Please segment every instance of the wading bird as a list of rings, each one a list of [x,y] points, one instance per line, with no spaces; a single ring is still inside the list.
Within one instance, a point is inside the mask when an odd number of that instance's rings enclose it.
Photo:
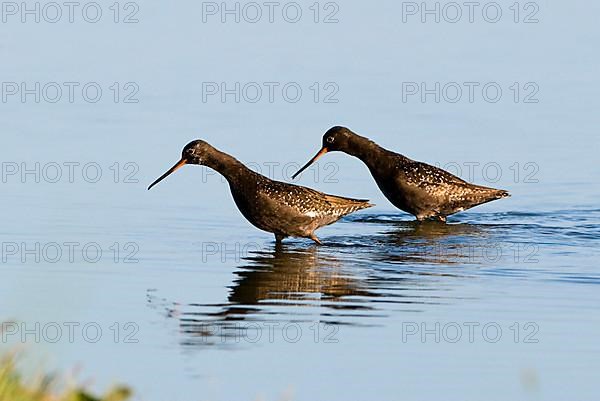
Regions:
[[[321,150],[303,167],[292,177],[294,178],[327,152],[340,151],[358,158],[368,167],[378,186],[389,201],[398,208],[413,215],[419,220],[433,219],[445,222],[447,216],[490,201],[510,196],[508,191],[471,184],[441,169],[409,158],[381,147],[367,138],[361,136],[344,127],[336,126],[324,133]]]
[[[321,245],[321,243],[314,233],[315,229],[334,223],[342,217],[356,211],[373,206],[366,200],[352,199],[325,194],[309,188],[272,180],[253,171],[231,156],[216,149],[202,140],[195,140],[183,148],[181,160],[148,187],[150,189],[179,168],[187,164],[204,165],[216,171],[225,177],[229,184],[233,198],[242,215],[257,228],[275,234],[276,242],[280,243],[285,237],[296,237],[309,238]]]

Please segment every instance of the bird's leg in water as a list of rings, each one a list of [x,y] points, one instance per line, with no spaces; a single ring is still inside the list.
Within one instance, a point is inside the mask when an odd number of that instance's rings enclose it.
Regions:
[[[316,244],[321,245],[322,245],[322,243],[314,233],[312,233],[309,238],[313,240]]]
[[[423,216],[416,216],[418,222],[422,223],[429,222],[437,222],[446,223],[447,220],[447,216],[439,215],[432,215],[427,217]]]
[[[277,244],[282,244],[282,240],[286,237],[284,235],[280,234],[275,234],[276,245]]]

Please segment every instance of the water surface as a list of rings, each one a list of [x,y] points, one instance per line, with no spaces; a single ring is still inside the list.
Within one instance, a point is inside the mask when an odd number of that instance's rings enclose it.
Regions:
[[[0,104],[3,172],[10,166],[33,168],[39,163],[39,173],[3,175],[0,236],[3,247],[0,319],[21,322],[35,334],[19,332],[3,339],[2,350],[24,348],[24,369],[31,372],[41,368],[82,371],[77,378],[99,389],[117,381],[130,384],[142,400],[341,399],[595,399],[600,330],[598,265],[600,233],[598,141],[597,5],[580,2],[560,4],[540,3],[538,24],[511,23],[508,17],[499,23],[403,23],[401,2],[340,2],[339,24],[316,24],[307,18],[296,24],[202,22],[201,3],[185,1],[176,7],[141,2],[138,24],[0,23],[1,76],[3,82],[98,82],[106,92],[100,103],[9,101]],[[224,181],[204,168],[186,167],[148,193],[145,187],[178,159],[183,145],[199,137],[276,179],[285,180],[318,149],[323,131],[335,124],[344,124],[393,150],[447,169],[477,183],[510,190],[512,196],[451,217],[448,224],[418,224],[387,202],[359,160],[331,153],[297,182],[333,194],[370,199],[376,206],[317,232],[325,246],[291,238],[278,248],[272,235],[256,230],[238,213]],[[506,93],[499,102],[403,101],[402,82],[471,82],[498,82]],[[298,83],[306,93],[299,102],[202,101],[202,82],[265,82]],[[139,85],[138,103],[113,102],[109,87],[115,82]],[[509,88],[514,82],[538,84],[537,103],[514,102]],[[314,102],[310,88],[313,83],[338,85],[337,103]],[[42,174],[56,163],[64,169],[56,184]],[[81,171],[90,162],[103,173],[96,182]],[[64,163],[78,163],[70,181]],[[63,256],[55,261],[50,244],[57,244]],[[64,330],[56,342],[51,341],[56,324]],[[72,259],[65,243],[77,243]],[[77,328],[70,340],[65,323]]]

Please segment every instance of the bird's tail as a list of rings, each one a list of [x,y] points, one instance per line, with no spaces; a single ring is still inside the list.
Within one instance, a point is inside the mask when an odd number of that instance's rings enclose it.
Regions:
[[[498,189],[494,191],[493,194],[495,196],[495,200],[496,199],[506,198],[511,196],[509,192],[505,190]]]
[[[344,215],[363,209],[375,206],[369,202],[369,200],[349,198],[331,195],[325,195],[325,199],[332,205],[337,208],[343,210]]]
[[[505,190],[486,187],[478,186],[476,190],[472,193],[470,197],[472,198],[473,206],[485,203],[504,198],[510,197],[511,196],[509,192]]]

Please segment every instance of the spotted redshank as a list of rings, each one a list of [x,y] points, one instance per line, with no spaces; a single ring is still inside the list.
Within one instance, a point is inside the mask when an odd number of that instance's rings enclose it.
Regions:
[[[233,157],[216,149],[202,140],[195,140],[183,148],[181,160],[148,187],[150,189],[179,168],[187,164],[203,165],[215,170],[226,178],[235,202],[242,215],[257,228],[275,234],[276,242],[280,243],[285,237],[296,237],[309,238],[317,243],[322,244],[313,231],[324,226],[334,223],[344,216],[356,211],[373,206],[368,201],[328,195],[309,188],[272,180],[251,170]]]
[[[303,167],[292,177],[294,178],[327,152],[340,151],[358,158],[368,167],[378,186],[389,201],[398,208],[413,215],[419,220],[434,219],[446,222],[446,217],[453,214],[490,201],[510,196],[508,191],[471,184],[439,168],[420,162],[412,160],[400,154],[385,149],[368,139],[353,132],[347,128],[336,126],[324,133],[321,150]]]

